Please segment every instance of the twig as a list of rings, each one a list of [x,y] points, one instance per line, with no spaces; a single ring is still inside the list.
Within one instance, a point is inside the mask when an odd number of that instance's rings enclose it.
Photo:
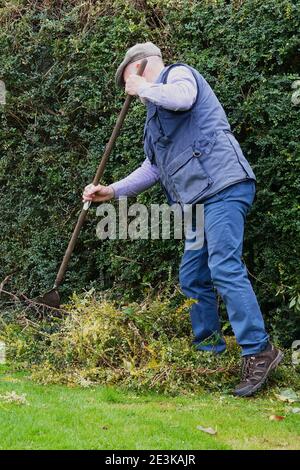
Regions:
[[[26,324],[23,330],[24,331],[27,327],[31,325],[40,335],[50,338],[53,335],[41,331],[40,329],[40,325],[39,325],[31,320],[24,316],[20,319],[19,323],[22,324],[21,322],[24,321]]]
[[[3,290],[4,285],[7,283],[10,278],[12,274],[8,274],[10,275],[7,275],[1,283],[0,286],[0,295]]]
[[[263,281],[262,281],[251,273],[245,263],[244,263],[246,267],[248,274],[254,279],[258,282],[266,286],[270,289],[273,287],[271,286],[269,286],[271,285],[267,283]],[[283,284],[280,285],[285,288],[290,289],[290,287]]]
[[[52,310],[56,312],[62,312],[67,314],[70,313],[66,310],[59,308],[51,307],[42,303],[36,301],[25,296],[26,295],[22,293],[19,298],[21,298],[25,300],[30,306],[35,306],[46,309],[47,310]]]
[[[117,258],[122,259],[127,261],[136,263],[142,265],[144,264],[136,260],[122,256],[118,255],[113,255],[114,258]]]
[[[2,288],[0,292],[1,293],[3,293],[11,297],[16,301],[20,301],[19,297],[16,295],[10,292],[5,290]]]
[[[233,367],[224,367],[222,368],[213,369],[203,368],[180,368],[176,369],[176,372],[183,373],[189,373],[187,374],[197,373],[202,374],[209,375],[217,373],[230,372],[237,370],[237,368]]]
[[[22,293],[17,295],[11,292],[7,291],[2,288],[0,291],[0,293],[3,293],[11,297],[14,301],[18,302],[22,302],[23,301],[27,303],[29,307],[33,307],[45,310],[51,310],[55,312],[60,312],[68,314],[69,312],[66,310],[59,308],[51,307],[47,305],[43,304],[32,299],[30,299]]]

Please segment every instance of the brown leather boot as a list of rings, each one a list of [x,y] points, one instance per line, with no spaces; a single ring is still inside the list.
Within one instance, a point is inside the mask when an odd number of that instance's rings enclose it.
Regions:
[[[284,357],[283,352],[275,348],[270,342],[265,350],[258,354],[254,355],[248,355],[243,357],[241,381],[235,389],[234,394],[242,397],[250,396],[257,392],[262,387],[271,371],[274,370]]]

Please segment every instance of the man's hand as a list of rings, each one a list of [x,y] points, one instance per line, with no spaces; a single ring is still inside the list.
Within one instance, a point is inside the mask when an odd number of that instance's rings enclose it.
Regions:
[[[83,198],[83,202],[89,201],[96,202],[101,202],[109,200],[113,198],[114,196],[114,192],[112,187],[108,186],[99,185],[95,186],[92,184],[90,184],[85,187],[82,198]]]
[[[132,96],[138,95],[138,91],[141,85],[143,85],[147,82],[145,78],[135,74],[130,74],[132,75],[129,75],[126,81],[125,88],[125,92],[130,95],[134,95]]]

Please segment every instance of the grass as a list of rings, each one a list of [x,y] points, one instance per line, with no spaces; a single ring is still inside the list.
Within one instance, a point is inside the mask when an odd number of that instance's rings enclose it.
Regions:
[[[2,367],[0,371],[0,395],[14,391],[18,394],[26,394],[28,404],[22,405],[0,401],[0,449],[103,449],[107,450],[142,449],[156,450],[225,449],[300,449],[300,415],[289,412],[290,405],[281,402],[274,398],[259,398],[245,399],[235,398],[228,395],[211,395],[168,397],[155,394],[139,395],[110,387],[74,388],[57,385],[39,385],[33,382],[23,373],[10,373],[9,369]],[[198,430],[197,425],[215,428],[217,435],[210,435]],[[286,418],[281,421],[270,421],[270,415],[282,415]]]

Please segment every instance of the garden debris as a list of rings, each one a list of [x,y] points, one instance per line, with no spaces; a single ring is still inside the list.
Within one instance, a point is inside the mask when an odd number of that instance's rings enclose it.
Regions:
[[[230,403],[232,399],[228,391],[236,380],[239,373],[240,351],[233,336],[226,338],[227,346],[227,356],[200,354],[192,345],[193,337],[191,333],[189,316],[190,304],[185,300],[176,297],[177,307],[172,298],[162,296],[157,299],[147,298],[144,303],[126,302],[125,314],[123,302],[112,300],[105,294],[98,294],[92,289],[79,296],[74,294],[70,303],[64,306],[67,313],[63,318],[49,320],[33,321],[25,310],[9,310],[2,316],[4,328],[0,332],[0,339],[5,342],[9,355],[8,359],[19,367],[26,368],[30,373],[30,378],[43,384],[52,383],[62,383],[70,386],[93,387],[98,384],[121,385],[131,390],[154,390],[159,392],[197,394],[204,389],[218,392],[222,391],[220,401],[225,404]],[[297,392],[300,388],[300,378],[294,366],[284,368],[277,392],[286,388],[286,384]],[[275,413],[275,409],[273,404],[266,416]],[[276,404],[277,398],[273,394],[273,399]]]
[[[77,379],[77,384],[82,387],[84,388],[88,388],[93,386],[95,383],[89,379],[84,377],[81,375],[77,373],[74,374],[74,375]]]
[[[300,364],[300,341],[294,341],[293,345],[292,346],[292,363],[295,367],[296,366]]]
[[[1,341],[0,342],[0,364],[3,365],[6,363],[6,346],[5,342]]]
[[[291,403],[300,401],[300,399],[299,397],[294,390],[290,389],[283,389],[285,390],[281,390],[279,394],[276,394],[276,397],[281,401]]]
[[[197,350],[191,347],[193,339],[189,321],[189,306],[185,300],[174,309],[174,302],[168,298],[149,299],[143,304],[133,303],[127,304],[126,309],[130,308],[130,315],[124,312],[123,306],[91,290],[80,296],[74,294],[70,303],[64,307],[68,313],[64,318],[34,322],[18,311],[13,318],[9,316],[3,337],[10,355],[9,359],[21,364],[26,357],[26,367],[31,373],[31,378],[41,383],[63,383],[69,386],[93,387],[97,384],[122,385],[126,388],[174,392],[197,392],[204,387],[210,390],[220,390],[220,385],[236,378],[235,374],[239,373],[238,363],[239,353],[235,343],[229,347],[230,357],[200,355]]]
[[[6,392],[5,394],[1,395],[0,396],[0,401],[1,401],[5,403],[11,403],[19,405],[27,405],[28,403],[27,399],[26,398],[26,394],[18,394],[14,391],[10,392]]]
[[[199,425],[198,424],[197,429],[208,434],[212,435],[216,435],[217,433],[218,432],[214,429],[210,427],[206,428]]]
[[[5,376],[0,379],[3,382],[15,383],[19,383],[20,381],[21,380],[10,376]]]

